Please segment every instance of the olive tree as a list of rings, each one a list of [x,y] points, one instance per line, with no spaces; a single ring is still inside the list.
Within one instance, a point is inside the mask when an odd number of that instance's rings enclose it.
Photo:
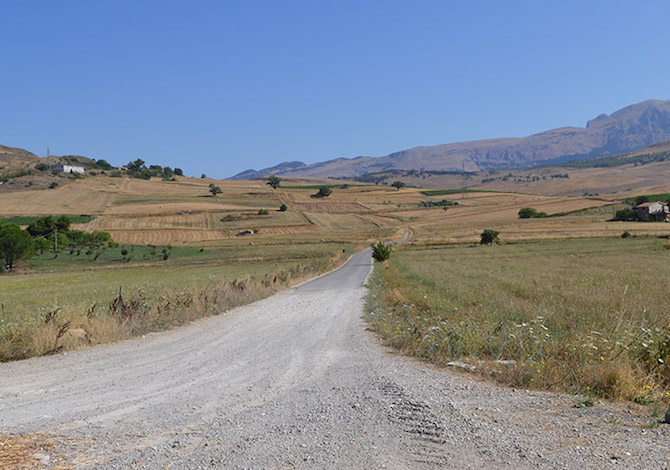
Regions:
[[[0,223],[0,257],[9,273],[13,270],[16,261],[22,259],[26,259],[33,255],[34,252],[33,241],[30,235],[25,231],[21,229],[18,225],[10,223]]]

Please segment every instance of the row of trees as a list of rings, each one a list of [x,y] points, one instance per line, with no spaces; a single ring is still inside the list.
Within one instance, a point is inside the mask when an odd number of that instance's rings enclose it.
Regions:
[[[144,160],[139,158],[134,161],[129,162],[127,166],[128,170],[128,175],[135,178],[144,179],[148,180],[152,177],[161,177],[164,179],[169,179],[175,176],[183,176],[183,171],[179,168],[172,169],[169,167],[162,167],[159,165],[151,165],[147,167]]]
[[[71,222],[68,216],[55,217],[51,216],[45,216],[39,218],[30,224],[25,231],[19,225],[4,221],[0,219],[0,264],[0,272],[12,272],[17,261],[29,259],[36,254],[40,254],[50,250],[82,248],[97,248],[103,245],[114,246],[111,235],[107,232],[87,232],[70,229]]]

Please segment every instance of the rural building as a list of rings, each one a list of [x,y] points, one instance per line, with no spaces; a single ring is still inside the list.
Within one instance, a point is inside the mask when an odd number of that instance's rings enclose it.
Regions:
[[[637,205],[635,208],[637,215],[637,219],[641,221],[646,221],[663,222],[668,221],[670,214],[670,210],[667,203],[657,201],[655,202],[647,202]]]
[[[57,164],[52,167],[54,171],[57,171],[65,173],[73,173],[84,174],[85,172],[85,167],[70,165]]]

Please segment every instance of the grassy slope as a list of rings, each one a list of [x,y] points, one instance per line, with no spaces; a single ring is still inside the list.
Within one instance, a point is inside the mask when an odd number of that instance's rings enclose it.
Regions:
[[[409,354],[427,358],[441,364],[457,359],[472,361],[517,360],[516,367],[481,364],[480,370],[509,385],[589,392],[604,396],[642,400],[651,395],[658,397],[670,390],[670,371],[657,360],[669,360],[670,323],[664,279],[667,275],[668,252],[658,238],[591,240],[559,240],[488,247],[479,246],[418,250],[409,248],[395,253],[387,270],[377,267],[368,309],[370,323],[390,344]]]

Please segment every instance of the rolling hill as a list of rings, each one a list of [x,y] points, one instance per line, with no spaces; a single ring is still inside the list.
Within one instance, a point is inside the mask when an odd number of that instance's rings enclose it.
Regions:
[[[520,138],[500,138],[412,148],[381,157],[369,157],[343,158],[307,165],[300,162],[291,162],[260,170],[248,170],[232,177],[231,179],[243,179],[267,176],[271,174],[299,177],[353,177],[388,170],[459,171],[484,171],[531,168],[538,165],[557,164],[572,160],[582,160],[634,151],[670,139],[670,101],[649,100],[620,109],[610,115],[603,114],[588,122],[586,127],[563,127]]]

